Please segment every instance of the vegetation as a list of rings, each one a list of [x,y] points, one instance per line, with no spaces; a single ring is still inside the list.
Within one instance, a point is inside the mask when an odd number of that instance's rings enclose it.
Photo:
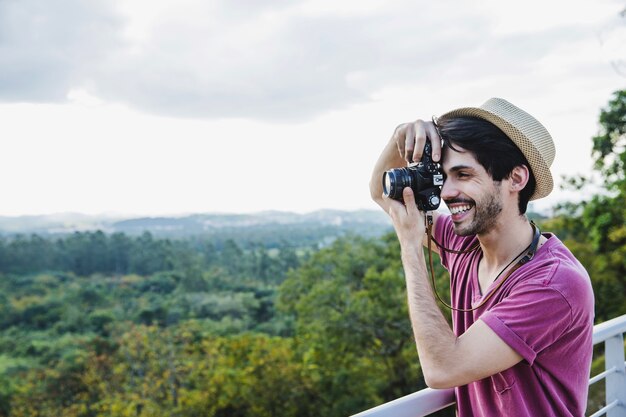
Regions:
[[[347,415],[424,387],[412,342],[397,243],[392,234],[376,240],[354,236],[337,240],[321,251],[287,246],[269,251],[258,245],[242,248],[232,241],[217,249],[200,242],[154,240],[147,234],[137,238],[86,232],[52,242],[33,236],[2,243],[3,274],[0,287],[2,315],[0,321],[0,414],[10,416],[142,416]],[[49,272],[48,267],[66,265],[67,272]],[[35,264],[26,262],[37,250],[42,255]],[[124,258],[114,256],[124,247]]]
[[[569,178],[569,186],[577,189],[587,196],[591,188],[603,191],[577,203],[567,203],[558,207],[557,215],[544,223],[544,227],[556,232],[586,268],[592,279],[595,297],[595,322],[599,323],[620,315],[626,314],[626,300],[623,296],[626,292],[626,90],[616,91],[606,107],[600,111],[599,123],[600,127],[598,135],[593,138],[592,154],[595,167],[602,180],[596,181],[589,177]],[[588,409],[594,411],[604,404],[604,390],[601,384],[595,384],[590,390]],[[601,346],[595,349],[597,354],[592,366],[592,374],[595,375],[605,368]]]
[[[346,416],[425,387],[412,338],[398,244],[393,233],[377,239],[346,235],[320,248],[313,242],[290,237],[268,244],[242,240],[187,237],[175,240],[153,237],[149,232],[139,236],[88,232],[52,239],[35,235],[0,238],[0,416],[134,417],[171,416],[177,417],[224,416]],[[620,90],[601,113],[599,135],[593,139],[596,166],[603,175],[603,192],[579,203],[563,205],[553,218],[540,220],[543,229],[556,232],[589,270],[596,293],[596,322],[626,313],[624,278],[626,274],[626,211],[625,146],[626,92]],[[448,298],[446,274],[437,266],[438,292]],[[589,187],[590,179],[572,180],[579,187]],[[601,404],[594,390],[590,404]],[[594,367],[602,366],[602,357],[595,360]]]
[[[596,322],[601,322],[619,315],[626,313],[626,300],[623,296],[626,292],[626,104],[626,89],[614,93],[606,108],[602,109],[599,120],[600,124],[599,134],[593,138],[593,155],[595,166],[602,179],[600,184],[595,184],[591,178],[578,178],[570,179],[570,185],[581,190],[583,194],[588,194],[590,189],[601,187],[603,191],[582,202],[563,204],[554,218],[544,223],[544,228],[554,231],[574,253],[587,269],[593,281],[596,303]]]

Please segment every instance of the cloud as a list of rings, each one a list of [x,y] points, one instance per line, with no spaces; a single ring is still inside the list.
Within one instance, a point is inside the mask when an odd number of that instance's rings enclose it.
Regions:
[[[447,2],[393,2],[391,7],[373,1],[368,8],[345,6],[335,10],[331,1],[318,8],[315,2],[277,0],[270,3],[245,0],[214,2],[180,1],[175,7],[172,2],[156,1],[153,9],[142,9],[140,0],[129,1],[137,7],[131,12],[121,3],[99,1],[61,0],[54,2],[39,0],[6,0],[0,3],[0,101],[64,101],[71,90],[81,89],[107,101],[124,103],[147,112],[177,117],[212,118],[235,117],[277,120],[304,120],[329,111],[372,99],[373,94],[381,89],[424,80],[442,83],[500,74],[525,74],[533,71],[533,64],[562,46],[585,39],[589,34],[567,24],[555,27],[540,27],[530,34],[522,28],[503,30],[502,12],[491,16],[483,10],[465,9]],[[148,18],[141,11],[159,10]]]
[[[120,42],[120,32],[123,27],[123,20],[109,9],[106,1],[57,0],[53,2],[42,0],[0,0],[0,100],[12,102],[47,102],[64,100],[69,90],[76,84],[83,82],[92,65],[102,60],[106,54]]]

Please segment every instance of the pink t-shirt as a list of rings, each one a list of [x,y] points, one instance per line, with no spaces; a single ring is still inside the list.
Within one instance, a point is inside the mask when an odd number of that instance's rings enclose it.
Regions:
[[[521,355],[523,360],[505,371],[455,389],[459,417],[500,416],[559,416],[583,416],[586,408],[591,360],[594,310],[594,297],[589,277],[585,269],[556,236],[547,233],[548,241],[538,250],[533,259],[515,271],[483,306],[472,312],[453,312],[454,333],[459,337],[479,318],[498,334],[500,338]],[[467,254],[458,255],[442,251],[441,262],[451,275],[451,299],[453,307],[466,309],[476,307],[482,299],[477,273],[482,251],[478,250]],[[435,238],[449,249],[462,250],[476,242],[476,236],[463,237],[455,235],[450,216],[440,216],[435,227]],[[485,291],[486,296],[499,280]]]

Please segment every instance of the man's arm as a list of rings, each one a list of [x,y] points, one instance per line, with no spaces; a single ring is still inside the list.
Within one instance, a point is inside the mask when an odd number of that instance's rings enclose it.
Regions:
[[[406,187],[403,194],[405,204],[388,199],[390,215],[401,245],[401,252],[406,281],[410,317],[421,366],[427,385],[433,388],[448,388],[463,385],[489,376],[509,368],[521,361],[522,357],[510,347],[490,328],[486,324],[479,320],[459,337],[455,336],[438,307],[428,279],[422,246],[413,238],[424,233],[423,214],[417,209],[411,189]]]
[[[387,214],[389,210],[389,199],[384,198],[383,193],[382,177],[384,172],[390,169],[406,166],[405,155],[398,142],[402,134],[402,130],[404,125],[400,125],[395,131],[379,157],[373,169],[369,185],[371,197]]]
[[[371,177],[369,185],[371,197],[386,213],[389,213],[390,203],[392,200],[383,196],[382,176],[384,172],[390,169],[406,166],[410,161],[420,161],[427,138],[430,139],[432,146],[432,157],[435,162],[440,161],[441,149],[441,139],[434,124],[435,123],[418,120],[414,122],[401,124],[395,130],[392,136],[379,157],[374,167]],[[439,214],[435,211],[433,213],[433,232]],[[427,237],[423,233],[423,245],[427,246]],[[432,247],[434,252],[439,253],[437,246],[433,244]]]

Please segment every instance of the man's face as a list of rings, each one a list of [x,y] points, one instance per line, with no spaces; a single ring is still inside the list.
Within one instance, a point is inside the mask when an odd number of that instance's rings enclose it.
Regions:
[[[500,182],[494,182],[492,178],[470,152],[466,151],[462,148],[455,146],[460,152],[453,150],[448,147],[444,147],[443,169],[446,176],[441,195],[451,212],[455,233],[461,236],[477,235],[487,233],[497,224],[498,216],[503,211],[503,205]]]

